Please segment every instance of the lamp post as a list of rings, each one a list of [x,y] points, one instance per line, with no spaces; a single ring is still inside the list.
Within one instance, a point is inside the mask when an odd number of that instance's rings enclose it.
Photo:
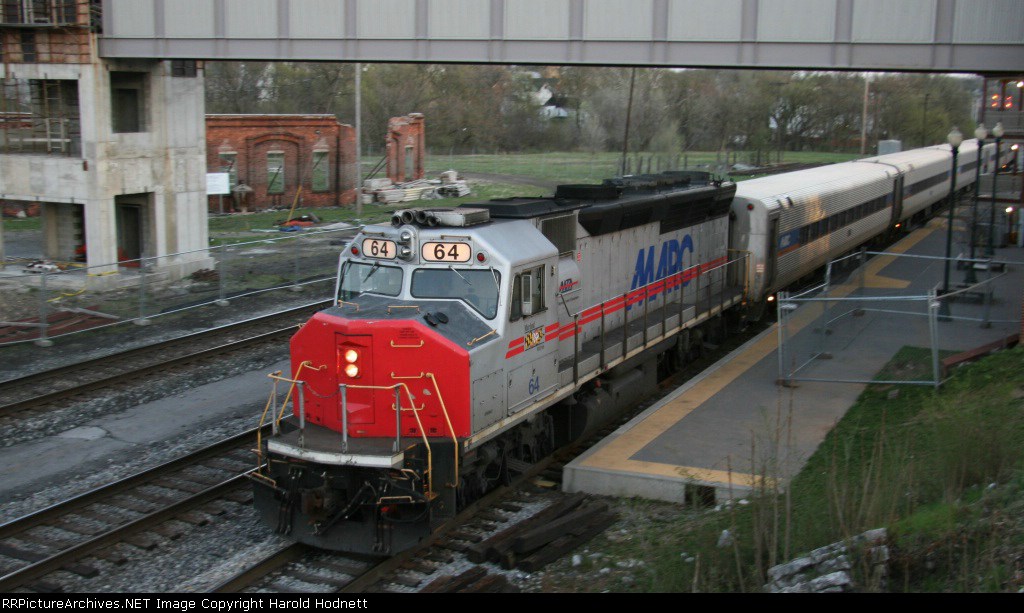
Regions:
[[[1001,122],[998,122],[991,131],[995,141],[995,163],[993,175],[992,190],[992,196],[990,204],[990,217],[988,247],[986,253],[988,257],[994,256],[995,238],[995,215],[996,201],[997,183],[1000,166],[1000,148],[1001,138],[1004,132]]]
[[[949,197],[949,207],[944,267],[944,278],[941,295],[949,294],[950,265],[952,242],[952,232],[954,217],[958,149],[963,139],[962,133],[955,126],[946,137],[951,148],[952,154],[951,179]],[[949,321],[949,311],[948,300],[943,299],[940,303],[940,320]]]
[[[980,189],[980,179],[982,155],[984,140],[987,136],[988,132],[983,123],[978,125],[974,133],[977,140],[977,157],[974,196],[972,211],[972,221],[970,231],[970,244],[969,259],[967,273],[964,280],[966,284],[973,285],[977,283],[977,280],[974,267],[975,249],[975,239],[977,227],[977,212]]]

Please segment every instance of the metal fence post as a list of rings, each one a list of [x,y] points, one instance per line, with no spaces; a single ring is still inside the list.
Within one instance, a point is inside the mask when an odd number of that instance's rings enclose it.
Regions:
[[[134,323],[141,326],[145,326],[150,324],[151,320],[147,318],[145,309],[146,303],[147,274],[144,259],[139,258],[139,314]]]
[[[983,321],[980,327],[984,329],[990,329],[992,324],[990,320],[993,288],[992,281],[992,265],[991,259],[987,267],[987,278],[985,282],[984,302]]]
[[[785,385],[788,380],[785,370],[786,325],[786,310],[782,307],[787,304],[788,292],[783,291],[779,291],[777,297],[778,346],[777,354],[778,358],[778,378],[780,383]]]
[[[47,337],[49,324],[48,321],[48,305],[47,298],[48,292],[47,287],[48,273],[44,270],[41,277],[39,311],[40,324],[39,333],[39,337],[35,342],[36,345],[42,347],[49,347],[53,345],[53,341]]]
[[[293,247],[293,275],[292,284],[289,288],[290,291],[297,292],[302,291],[302,287],[299,284],[299,256],[298,247]],[[300,238],[295,238],[292,242],[299,244]]]
[[[865,293],[866,279],[866,249],[861,246],[858,259],[859,259],[858,274],[859,292],[857,296],[864,297]],[[853,316],[861,316],[865,313],[864,309],[858,306],[853,311]]]
[[[228,270],[229,245],[225,244],[221,246],[221,257],[219,261],[218,279],[219,283],[219,287],[218,300],[214,302],[217,306],[226,307],[229,303],[226,296],[226,287]]]
[[[826,350],[826,337],[830,334],[829,325],[829,317],[830,303],[828,299],[831,290],[832,262],[830,261],[826,267],[824,286],[821,294],[824,300],[821,304],[822,305],[820,317],[821,318],[819,328],[820,336],[818,358],[826,358],[830,357]]]
[[[938,312],[940,307],[937,297],[937,290],[931,289],[928,295],[928,318],[930,337],[932,366],[933,374],[933,385],[937,390],[941,383],[941,376],[939,362],[938,316]]]

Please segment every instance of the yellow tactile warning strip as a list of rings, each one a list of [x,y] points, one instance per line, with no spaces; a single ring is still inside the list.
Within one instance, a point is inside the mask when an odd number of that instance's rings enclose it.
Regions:
[[[894,279],[877,274],[896,259],[892,256],[877,256],[866,265],[865,276],[865,287],[879,289],[903,289],[909,286],[910,282],[906,280]],[[945,220],[933,219],[923,228],[906,237],[890,248],[889,252],[898,254],[906,252],[937,229],[945,228]]]
[[[752,474],[685,466],[681,466],[630,459],[638,452],[767,356],[776,350],[778,336],[774,329],[765,333],[727,363],[709,373],[679,395],[667,400],[664,405],[628,430],[599,448],[582,462],[580,466],[618,472],[628,472],[715,484],[730,484],[743,488],[753,488],[757,478]],[[896,258],[886,256],[876,256],[867,267],[865,285],[874,288],[905,288],[910,282],[882,277],[876,274]],[[943,225],[933,222],[902,240],[888,250],[894,253],[904,253]],[[805,310],[791,319],[791,330],[794,334],[815,319],[811,311]],[[834,295],[838,297],[849,294],[856,286],[850,285],[835,289]]]

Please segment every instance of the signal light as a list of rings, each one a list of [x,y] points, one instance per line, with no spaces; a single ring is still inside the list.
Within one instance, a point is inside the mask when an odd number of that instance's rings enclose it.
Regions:
[[[354,255],[359,255],[359,251],[358,247],[354,246],[352,246],[351,249],[351,253]]]
[[[349,364],[345,366],[344,371],[345,375],[351,378],[357,378],[360,372],[359,367],[355,364]]]
[[[350,364],[354,363],[358,360],[359,354],[355,349],[349,349],[345,351],[344,356],[345,361]]]
[[[476,258],[478,262],[483,263],[486,261],[487,257],[485,253],[481,251],[477,253]]]

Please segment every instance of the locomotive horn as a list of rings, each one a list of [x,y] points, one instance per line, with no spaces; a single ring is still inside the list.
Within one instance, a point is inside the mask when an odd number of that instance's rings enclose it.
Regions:
[[[428,219],[427,213],[423,210],[415,210],[415,220],[418,224],[423,225],[427,225]]]
[[[427,215],[427,225],[430,227],[437,227],[440,223],[439,219],[433,215]]]
[[[401,213],[401,219],[403,223],[408,224],[413,222],[415,217],[414,216],[414,211],[410,210],[402,210]]]
[[[391,221],[392,226],[397,228],[401,226],[403,222],[402,221],[402,217],[399,213],[392,216]]]

